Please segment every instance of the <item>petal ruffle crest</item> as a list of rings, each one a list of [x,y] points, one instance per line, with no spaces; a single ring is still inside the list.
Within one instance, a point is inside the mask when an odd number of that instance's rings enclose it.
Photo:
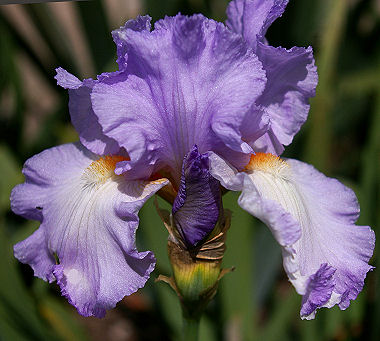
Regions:
[[[147,15],[143,16],[139,16],[135,19],[128,20],[123,26],[116,30],[112,32],[113,39],[117,47],[117,55],[118,57],[117,62],[121,71],[127,68],[128,58],[128,46],[123,42],[125,41],[124,32],[128,30],[131,30],[139,32],[142,31],[150,31],[151,25],[151,17]]]
[[[248,42],[250,46],[256,50],[256,41],[263,41],[267,30],[272,23],[279,17],[282,15],[288,3],[288,0],[235,0],[230,2],[227,8],[227,16],[226,25],[234,32],[239,34]]]
[[[129,171],[132,164],[134,169],[144,160],[143,169],[158,167],[165,165],[171,169],[178,184],[181,174],[182,160],[194,144],[198,145],[200,152],[225,150],[229,149],[243,154],[251,151],[251,147],[242,140],[241,128],[246,114],[256,99],[263,91],[266,79],[260,63],[252,50],[248,48],[242,38],[228,30],[224,25],[199,15],[189,17],[179,15],[156,22],[154,31],[143,30],[141,31],[125,28],[113,32],[114,40],[118,42],[118,49],[122,49],[128,56],[127,65],[124,71],[128,75],[126,80],[109,84],[101,82],[95,85],[91,96],[93,107],[105,134],[114,139],[127,150],[132,161],[123,165],[117,172]]]
[[[150,251],[138,252],[135,245],[135,234],[138,224],[138,211],[147,199],[168,182],[165,178],[154,182],[145,181],[126,181],[124,177],[115,175],[114,170],[116,164],[121,158],[112,156],[100,158],[79,144],[68,144],[46,150],[28,160],[24,165],[25,183],[15,187],[11,196],[12,209],[15,213],[42,221],[41,225],[35,233],[25,240],[15,245],[14,249],[15,255],[21,262],[30,264],[35,271],[35,275],[49,281],[56,279],[63,293],[82,315],[102,317],[107,309],[111,308],[126,295],[131,294],[144,285],[155,265],[155,259]],[[58,259],[57,265],[54,257]]]
[[[115,141],[103,134],[102,129],[93,111],[90,96],[93,87],[97,82],[97,80],[89,79],[85,79],[83,82],[62,68],[57,68],[55,78],[60,86],[68,90],[69,94],[69,110],[72,123],[79,135],[81,143],[87,148],[93,152],[100,155],[117,153],[120,148],[116,141]]]
[[[95,84],[100,80],[104,82],[110,82],[110,75],[112,75],[112,81],[117,81],[123,77],[122,72],[106,73],[99,75],[97,80],[90,79],[80,80],[60,67],[56,69],[57,73],[55,77],[59,86],[69,90],[69,109],[72,123],[79,134],[80,140],[83,145],[94,153],[101,155],[119,153],[120,148],[117,142],[104,134],[96,116],[93,111],[90,95]],[[120,30],[125,29],[129,29],[137,31],[149,30],[151,17],[147,16],[140,16],[135,19],[127,21],[124,26]],[[120,40],[116,37],[115,41],[119,58],[117,61],[121,70],[125,69],[128,57],[126,53],[125,48]]]
[[[277,18],[281,16],[288,2],[287,0],[235,0],[230,3],[227,10],[228,19],[226,23],[231,30],[241,35],[258,56],[266,73],[267,81],[264,92],[256,101],[256,105],[264,109],[271,121],[271,127],[267,133],[255,142],[253,147],[255,151],[268,152],[280,155],[284,150],[283,145],[289,145],[295,135],[306,120],[309,110],[309,98],[314,97],[318,79],[316,68],[311,47],[303,48],[295,47],[289,50],[280,47],[276,48],[268,45],[264,38],[268,28]]]
[[[305,48],[295,47],[289,50],[280,47],[276,48],[258,42],[257,53],[261,62],[262,62],[267,75],[267,83],[263,93],[255,103],[262,107],[270,118],[271,126],[268,132],[258,139],[253,147],[255,151],[268,152],[280,155],[284,150],[283,145],[289,145],[307,118],[310,107],[309,102],[309,98],[314,97],[318,79],[317,70],[314,61],[312,47]]]
[[[299,294],[303,295],[301,317],[309,319],[314,318],[317,308],[330,307],[337,304],[343,310],[349,306],[351,300],[354,300],[362,289],[367,272],[373,268],[367,264],[372,255],[375,243],[375,236],[369,226],[355,226],[359,213],[359,207],[354,193],[335,179],[328,178],[309,165],[296,160],[283,161],[270,154],[259,153],[253,156],[245,172],[239,172],[214,154],[210,158],[210,172],[227,188],[243,191],[238,201],[240,206],[267,224],[283,249],[283,258],[285,271]]]

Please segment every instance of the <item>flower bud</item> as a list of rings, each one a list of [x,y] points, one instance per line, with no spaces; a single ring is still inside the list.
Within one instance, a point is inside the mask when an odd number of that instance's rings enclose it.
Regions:
[[[217,223],[222,210],[222,205],[220,185],[218,181],[209,173],[209,162],[207,154],[200,154],[196,146],[194,146],[191,151],[187,154],[183,161],[182,174],[179,190],[174,202],[172,211],[174,226],[180,235],[182,240],[188,248],[194,247],[208,235],[214,228]]]
[[[226,271],[221,269],[221,263],[226,248],[225,243],[226,233],[230,225],[230,212],[223,212],[220,184],[209,172],[208,154],[200,154],[196,146],[184,158],[180,188],[173,204],[172,214],[158,209],[160,215],[169,231],[168,252],[173,271],[173,278],[160,276],[159,280],[167,281],[177,293],[180,298],[185,315],[191,317],[198,316],[215,294],[220,279]]]

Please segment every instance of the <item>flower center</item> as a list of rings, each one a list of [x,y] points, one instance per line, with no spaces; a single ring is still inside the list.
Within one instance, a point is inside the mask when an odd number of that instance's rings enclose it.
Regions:
[[[252,154],[249,163],[245,167],[243,171],[250,173],[254,171],[261,171],[273,174],[274,175],[286,177],[290,169],[290,165],[279,157],[274,155],[270,153],[255,153],[257,154]]]
[[[114,171],[117,163],[123,161],[129,161],[129,158],[123,156],[115,155],[109,155],[98,158],[99,159],[93,162],[87,167],[83,173],[82,178],[88,182],[93,184],[95,183],[99,184],[103,183],[109,179],[114,176],[119,176],[114,173]]]

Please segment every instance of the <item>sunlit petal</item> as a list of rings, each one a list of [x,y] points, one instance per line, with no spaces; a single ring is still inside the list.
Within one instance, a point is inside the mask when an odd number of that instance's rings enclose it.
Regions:
[[[20,261],[31,265],[38,277],[52,281],[55,277],[63,293],[83,316],[104,316],[105,310],[111,308],[126,295],[131,294],[144,285],[154,267],[155,259],[151,252],[138,252],[135,245],[135,232],[138,225],[138,211],[147,199],[168,182],[165,178],[155,181],[128,181],[122,176],[118,176],[113,172],[117,163],[125,158],[118,156],[110,156],[100,157],[88,151],[79,144],[68,144],[46,150],[27,161],[24,168],[26,182],[16,187],[11,194],[12,208],[15,213],[41,220],[41,226],[34,234],[14,247],[15,255]]]
[[[296,160],[282,160],[270,154],[259,153],[252,156],[251,160],[244,170],[239,171],[230,166],[215,154],[210,157],[211,172],[227,188],[243,191],[238,201],[240,206],[266,223],[279,243],[283,248],[284,268],[298,293],[303,295],[301,314],[302,318],[313,318],[318,307],[329,307],[338,304],[341,309],[347,309],[351,300],[355,299],[362,289],[367,272],[373,268],[367,264],[373,253],[375,238],[373,231],[367,226],[355,226],[359,213],[359,207],[354,193],[335,179],[328,178],[309,165]]]

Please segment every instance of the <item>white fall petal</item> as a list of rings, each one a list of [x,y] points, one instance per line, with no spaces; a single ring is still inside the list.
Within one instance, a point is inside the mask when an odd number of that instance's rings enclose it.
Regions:
[[[117,162],[126,159],[121,156],[107,156],[101,157],[90,152],[78,143],[64,145],[49,149],[28,160],[24,166],[25,182],[14,189],[11,198],[13,212],[29,218],[39,220],[41,224],[38,230],[27,239],[15,245],[14,249],[15,255],[20,261],[31,265],[37,276],[50,281],[57,280],[63,293],[82,315],[102,317],[107,309],[111,308],[125,296],[131,294],[144,285],[155,265],[155,259],[151,251],[138,252],[135,243],[135,234],[138,224],[138,212],[147,199],[169,182],[165,179],[150,181],[129,181],[122,175],[118,176],[114,172]]]
[[[356,226],[355,223],[359,215],[359,207],[354,192],[338,181],[327,177],[309,165],[296,160],[283,160],[271,154],[258,153],[253,155],[244,170],[238,171],[215,154],[210,154],[211,172],[227,189],[243,191],[238,201],[241,207],[267,224],[276,239],[282,247],[284,269],[299,294],[303,295],[301,317],[309,319],[314,318],[316,310],[321,307],[330,307],[336,304],[345,310],[362,289],[367,272],[373,268],[367,264],[373,253],[375,238],[373,231],[367,226]]]

